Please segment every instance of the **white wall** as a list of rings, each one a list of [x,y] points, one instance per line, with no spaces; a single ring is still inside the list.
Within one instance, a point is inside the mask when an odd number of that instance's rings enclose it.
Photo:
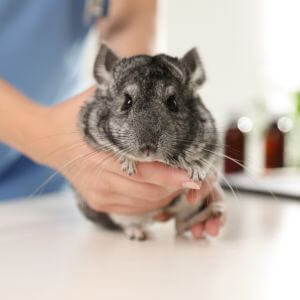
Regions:
[[[290,94],[300,90],[300,38],[299,40],[300,24],[299,14],[300,8],[300,0],[262,0],[262,11],[263,15],[262,24],[261,42],[263,46],[263,59],[261,71],[265,97],[269,100],[268,105],[272,111],[278,113],[289,112],[293,110],[294,106],[293,99]]]
[[[182,56],[189,48],[197,46],[201,55],[207,72],[208,80],[200,92],[205,102],[217,118],[220,127],[224,126],[226,121],[230,116],[232,112],[248,112],[248,105],[261,95],[260,88],[259,73],[261,69],[261,55],[262,51],[260,45],[261,31],[260,12],[261,8],[259,4],[262,0],[188,0],[184,1],[166,0],[159,0],[158,33],[156,52],[166,52],[172,55]],[[90,40],[85,61],[86,68],[90,74],[94,59],[95,42]]]
[[[191,47],[197,46],[201,55],[207,71],[208,80],[203,89],[202,94],[205,102],[213,111],[219,121],[220,127],[224,126],[225,121],[230,115],[229,111],[240,111],[247,112],[249,103],[258,97],[259,93],[258,67],[259,63],[259,31],[260,18],[258,6],[259,0],[193,0],[181,1],[167,0],[168,9],[166,13],[168,29],[168,53],[180,56]]]

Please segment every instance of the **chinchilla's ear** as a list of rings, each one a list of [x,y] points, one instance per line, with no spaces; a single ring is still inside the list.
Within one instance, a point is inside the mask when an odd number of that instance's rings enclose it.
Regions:
[[[111,79],[111,71],[114,65],[119,59],[119,57],[115,54],[111,48],[110,48],[105,44],[101,44],[101,46],[96,59],[94,67],[94,78],[96,79],[97,83],[101,85],[101,84],[106,83]]]
[[[206,78],[205,72],[200,58],[198,52],[196,48],[193,48],[187,52],[181,60],[182,63],[186,66],[189,71],[190,75],[190,83],[192,87],[197,88],[199,87],[205,82]]]

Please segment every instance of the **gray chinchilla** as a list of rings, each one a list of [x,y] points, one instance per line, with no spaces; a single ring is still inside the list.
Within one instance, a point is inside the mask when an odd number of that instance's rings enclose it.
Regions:
[[[119,157],[122,169],[130,175],[136,173],[136,161],[158,161],[176,168],[181,168],[187,171],[191,179],[195,181],[204,180],[208,173],[216,170],[217,156],[213,154],[218,146],[218,138],[214,120],[197,93],[198,88],[205,82],[205,73],[197,51],[194,47],[180,59],[163,54],[153,56],[141,55],[130,57],[120,58],[106,45],[102,43],[94,67],[94,76],[97,82],[97,91],[81,109],[79,120],[80,129],[85,141],[93,148],[100,151],[110,151]],[[91,209],[83,199],[79,197],[79,206],[84,214],[90,219],[108,228],[121,228],[130,238],[141,240],[146,238],[145,228],[157,211],[141,215],[129,216],[97,212]],[[200,203],[193,205],[187,203],[185,191],[182,195],[173,200],[171,204],[160,210],[175,214],[177,232],[181,233],[191,225],[223,213],[223,208],[220,201],[213,201],[208,204]]]

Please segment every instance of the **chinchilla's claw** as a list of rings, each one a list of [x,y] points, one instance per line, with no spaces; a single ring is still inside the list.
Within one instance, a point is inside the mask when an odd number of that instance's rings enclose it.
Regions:
[[[134,161],[127,158],[123,158],[121,161],[122,167],[122,171],[126,172],[127,174],[131,176],[132,175],[136,173],[137,172],[136,165]]]

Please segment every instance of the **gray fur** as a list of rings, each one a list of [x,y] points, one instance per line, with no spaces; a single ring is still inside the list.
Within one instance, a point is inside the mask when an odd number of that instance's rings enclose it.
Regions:
[[[203,103],[196,91],[205,82],[205,73],[200,59],[196,49],[191,49],[181,60],[164,54],[153,56],[142,55],[120,59],[104,43],[100,49],[94,68],[94,73],[98,86],[96,92],[86,104],[81,109],[79,120],[80,129],[86,142],[94,148],[100,151],[111,151],[117,154],[120,158],[122,169],[130,174],[136,172],[135,161],[160,161],[173,167],[187,170],[190,177],[195,181],[202,180],[210,170],[210,166],[215,165],[216,157],[212,155],[218,143],[217,133],[214,119]],[[135,228],[143,228],[146,222],[150,222],[152,214],[147,214],[146,218],[110,215],[113,220],[134,238],[139,238]],[[193,208],[193,212],[186,204],[184,207],[176,201],[176,206],[187,211],[193,216],[202,204]],[[84,214],[89,215],[85,210],[81,205]],[[183,194],[181,202],[186,202]],[[132,99],[132,106],[127,108]],[[178,215],[180,220],[180,212],[176,211]],[[183,213],[185,220],[187,215]]]

